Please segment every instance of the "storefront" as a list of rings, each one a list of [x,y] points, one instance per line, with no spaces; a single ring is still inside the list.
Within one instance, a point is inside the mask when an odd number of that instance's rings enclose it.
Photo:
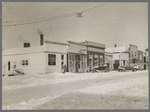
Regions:
[[[87,53],[87,65],[88,71],[92,71],[90,70],[94,67],[102,66],[104,63],[104,53],[95,52],[89,51]]]
[[[87,61],[85,60],[87,60],[86,56],[87,58],[86,54],[82,54],[68,53],[68,68],[69,72],[86,72]]]
[[[67,50],[67,59],[68,71],[71,72],[90,72],[93,67],[95,67],[102,66],[105,62],[104,58],[105,46],[103,44],[95,43],[87,41],[79,43],[70,41],[68,41],[69,46]]]

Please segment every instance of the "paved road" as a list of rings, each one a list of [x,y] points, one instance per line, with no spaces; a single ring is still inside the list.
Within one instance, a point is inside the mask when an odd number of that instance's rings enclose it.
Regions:
[[[124,82],[128,80],[135,79],[133,80],[144,78],[144,79],[148,79],[148,72],[142,72],[141,71],[134,73],[130,72],[122,73],[117,72],[115,73],[106,73],[101,75],[101,73],[97,74],[96,73],[96,77],[89,77],[88,79],[78,80],[67,82],[69,81],[64,82],[52,83],[47,84],[43,85],[38,85],[29,87],[14,89],[3,89],[2,94],[2,105],[3,109],[38,109],[41,107],[42,109],[42,105],[49,103],[52,100],[65,95],[69,94],[70,91],[70,93],[73,91],[81,89],[79,90],[81,90],[88,87],[113,83],[124,81]],[[53,82],[53,80],[50,80],[50,83],[51,81]],[[80,77],[79,73],[78,76],[79,77]],[[68,78],[69,76],[65,77]],[[57,80],[56,78],[55,80]],[[5,81],[4,79],[3,81]]]

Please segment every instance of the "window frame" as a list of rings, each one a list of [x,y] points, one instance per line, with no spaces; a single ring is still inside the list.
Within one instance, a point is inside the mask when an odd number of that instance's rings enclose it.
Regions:
[[[48,54],[48,64],[49,66],[54,65],[56,65],[56,54]],[[54,60],[53,61],[53,62],[50,61]]]

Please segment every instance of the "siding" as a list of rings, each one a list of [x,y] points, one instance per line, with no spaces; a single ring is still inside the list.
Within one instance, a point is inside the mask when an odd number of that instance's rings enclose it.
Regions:
[[[36,53],[32,54],[25,54],[5,56],[2,57],[2,64],[3,70],[3,74],[8,74],[13,73],[13,66],[16,62],[16,67],[17,69],[21,69],[24,70],[25,74],[37,73],[41,73],[44,74],[45,72],[45,58],[44,53]],[[23,65],[21,64],[22,60],[28,60],[28,65]],[[8,61],[12,62],[11,63],[11,71],[8,71]]]

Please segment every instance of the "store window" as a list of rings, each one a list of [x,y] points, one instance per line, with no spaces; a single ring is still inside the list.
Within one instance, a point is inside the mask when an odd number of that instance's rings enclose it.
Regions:
[[[140,53],[140,60],[142,60],[142,55]]]
[[[94,66],[98,66],[98,55],[94,55]]]
[[[89,54],[89,66],[92,67],[93,65],[93,55],[91,54]]]
[[[63,68],[64,64],[64,55],[61,55],[61,68]]]
[[[100,64],[103,64],[103,55],[100,55]]]
[[[48,65],[56,65],[56,55],[54,54],[48,54]]]

